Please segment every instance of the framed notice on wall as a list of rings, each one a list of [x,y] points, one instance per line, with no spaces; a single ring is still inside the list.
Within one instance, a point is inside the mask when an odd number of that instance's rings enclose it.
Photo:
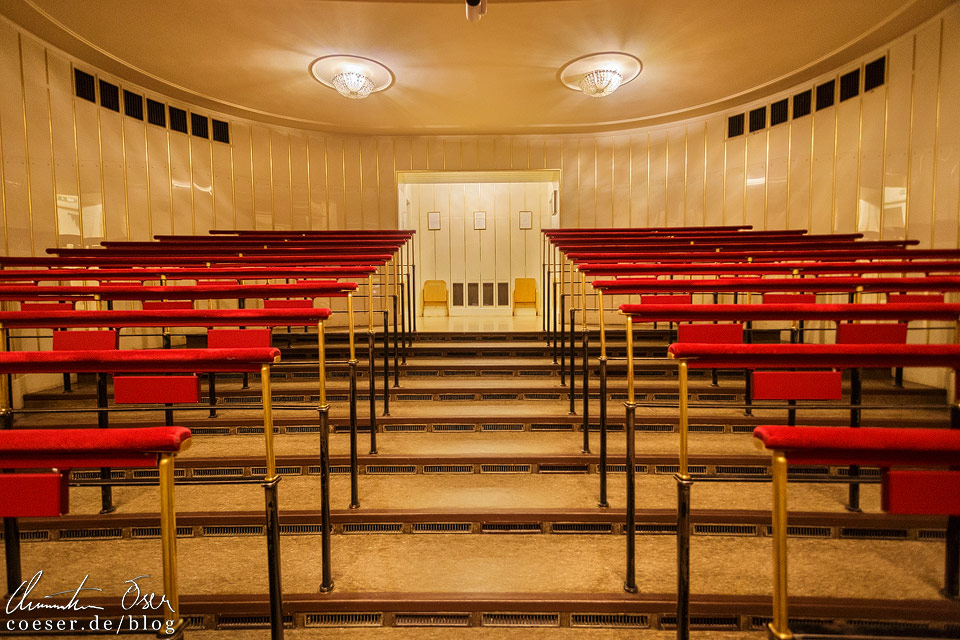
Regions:
[[[519,211],[519,229],[524,230],[532,229],[532,211]]]
[[[486,211],[474,211],[474,230],[486,230]]]
[[[440,230],[441,226],[440,217],[440,212],[428,212],[428,230]]]

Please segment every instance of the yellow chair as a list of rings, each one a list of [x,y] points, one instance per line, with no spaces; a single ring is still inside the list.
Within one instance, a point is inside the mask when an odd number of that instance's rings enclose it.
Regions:
[[[421,300],[421,315],[427,315],[427,309],[443,308],[443,315],[449,316],[449,311],[448,292],[446,282],[442,280],[428,280],[424,282]],[[438,314],[428,314],[431,315],[440,315]]]
[[[538,316],[539,310],[537,288],[535,279],[531,278],[515,278],[512,311],[515,316],[517,309],[523,309],[532,308]]]

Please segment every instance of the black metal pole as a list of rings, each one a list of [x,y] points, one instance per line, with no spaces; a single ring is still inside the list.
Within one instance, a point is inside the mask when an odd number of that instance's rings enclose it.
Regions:
[[[600,407],[599,411],[600,433],[600,457],[599,462],[600,490],[600,494],[598,506],[604,508],[609,507],[607,496],[607,375],[607,357],[602,355],[599,359],[600,391]]]
[[[283,640],[284,634],[281,578],[280,531],[277,486],[281,479],[279,475],[262,483],[265,499],[267,551],[270,610],[271,640]]]
[[[416,332],[416,315],[415,311],[416,307],[416,300],[415,287],[411,287],[412,301],[413,310],[412,313],[413,327],[413,331]],[[412,265],[413,271],[413,281],[416,281],[416,265]]]
[[[682,478],[676,475],[678,495],[677,530],[677,640],[689,640],[690,634],[690,549],[691,535],[690,496],[692,484],[692,480]]]
[[[375,349],[375,334],[372,329],[368,333],[368,377],[369,399],[369,406],[370,450],[370,454],[377,454],[376,434],[377,432],[376,409],[376,400]]]
[[[575,392],[576,388],[575,379],[575,354],[571,347],[570,362],[569,391],[569,415],[576,415],[575,406]],[[575,309],[570,309],[571,325],[571,335],[572,333],[572,323],[575,316]]]
[[[383,416],[390,416],[389,407],[390,396],[389,389],[389,379],[390,375],[389,360],[389,323],[388,314],[385,310],[383,313],[384,326],[383,339],[383,358],[384,362],[383,371],[383,381],[384,407]]]
[[[349,507],[352,509],[359,508],[358,487],[358,453],[357,430],[357,360],[352,358],[349,362],[350,374],[350,405],[349,409],[350,433],[351,500]]]
[[[565,324],[561,322],[561,334],[559,352],[559,357],[561,385],[566,385],[566,366],[565,343],[566,339],[565,332]],[[560,305],[560,314],[562,318],[566,315],[565,300],[563,296],[561,296]],[[557,365],[557,349],[556,340],[554,341],[553,356],[553,363]]]
[[[329,406],[322,406],[318,408],[321,437],[320,447],[321,467],[321,546],[322,579],[319,591],[324,593],[332,591],[334,587],[331,566],[331,539],[332,529],[330,513],[330,495],[329,410]]]
[[[636,403],[624,402],[626,410],[626,499],[625,510],[626,514],[624,530],[626,538],[626,574],[623,589],[630,593],[636,593],[638,590],[636,582],[635,565],[636,544],[635,483],[635,421]]]
[[[63,376],[63,388],[64,392],[68,393],[72,392],[72,388],[70,376],[72,374],[64,373]]]
[[[862,401],[862,386],[860,373],[860,369],[850,369],[851,396],[850,402],[853,407],[850,413],[850,427],[859,427],[861,424],[861,410],[855,406],[860,405]],[[855,481],[859,476],[859,466],[855,465],[850,465],[848,471],[851,482],[848,488],[848,503],[846,506],[847,510],[857,512],[861,511],[860,506],[860,484]]]
[[[543,306],[542,311],[542,331],[547,332],[548,328],[549,302],[549,296],[543,294],[542,303]],[[545,292],[547,291],[547,267],[546,262],[542,262],[541,267],[541,279],[542,285],[541,289]],[[548,344],[549,342],[549,335],[548,337]]]
[[[206,375],[208,376],[209,406],[210,406],[209,413],[209,418],[216,418],[217,414],[216,405],[217,405],[216,388],[216,375],[214,372],[210,372]]]
[[[97,373],[97,402],[98,410],[97,414],[98,422],[98,428],[103,429],[109,428],[109,414],[107,410],[108,401],[107,396],[107,373]],[[115,509],[112,498],[112,486],[104,484],[101,488],[101,514],[112,513]],[[104,467],[100,469],[100,480],[107,482],[111,480],[111,471],[109,467]]]
[[[406,321],[403,304],[404,294],[403,284],[401,281],[400,286],[400,303],[399,307],[400,321],[401,353],[401,364],[406,364],[407,354],[407,344]]]
[[[583,440],[582,453],[590,454],[589,429],[589,343],[589,334],[585,326],[582,331],[582,393],[583,407],[582,411],[583,415]]]
[[[399,387],[399,341],[398,330],[397,307],[397,298],[394,294],[392,298],[393,324],[393,351],[394,373],[394,387]]]
[[[245,390],[249,388],[249,373],[245,372],[242,375],[242,389]],[[241,297],[238,301],[238,309],[245,309],[245,299]],[[240,327],[241,329],[246,327]]]
[[[21,559],[19,525],[17,518],[11,517],[4,517],[4,540],[7,587],[7,597],[16,592],[22,582],[21,567]],[[8,430],[13,428],[13,413],[11,409],[7,409],[0,411],[0,429]],[[8,389],[10,385],[8,380]]]
[[[746,416],[752,416],[752,381],[752,370],[746,368],[744,371],[745,378],[744,387],[744,397],[746,408],[744,412]],[[744,338],[746,343],[752,343],[752,323],[748,322]]]
[[[551,316],[553,325],[552,337],[554,352],[554,363],[557,363],[556,354],[557,319],[556,309],[557,305],[557,283],[553,282],[551,286],[552,290],[553,300]]]
[[[945,559],[944,586],[941,592],[944,596],[954,600],[960,599],[960,516],[952,515],[948,517],[945,542]],[[960,399],[959,397],[951,408],[951,429],[960,429],[960,407],[957,403]],[[955,472],[959,467],[950,467]],[[960,375],[960,372],[955,372],[955,375]]]

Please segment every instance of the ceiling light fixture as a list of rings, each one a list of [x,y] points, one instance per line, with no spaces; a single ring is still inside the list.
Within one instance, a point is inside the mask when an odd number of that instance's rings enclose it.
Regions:
[[[581,57],[566,64],[560,71],[560,80],[568,87],[589,96],[598,98],[610,95],[623,85],[627,84],[638,76],[642,68],[642,64],[639,59],[632,55],[620,52],[604,52]]]
[[[372,93],[384,90],[393,84],[394,77],[391,71],[379,62],[358,56],[340,55],[333,55],[319,58],[313,61],[309,67],[311,75],[319,82],[348,98],[355,99],[366,98]]]

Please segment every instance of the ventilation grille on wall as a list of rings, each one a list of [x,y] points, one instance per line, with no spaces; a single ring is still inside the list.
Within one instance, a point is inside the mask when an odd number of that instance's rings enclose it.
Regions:
[[[117,112],[121,112],[121,96],[124,115],[142,121],[144,117],[144,96],[78,69],[74,68],[75,95],[82,99],[96,103],[99,95],[99,103],[101,107]],[[188,134],[186,110],[169,106],[169,119],[167,116],[168,105],[146,97],[146,110],[147,122],[153,125],[166,128],[169,120],[169,127],[173,130]],[[214,141],[230,144],[229,122],[213,119],[202,115],[190,113],[190,120],[192,135],[210,139],[210,123],[212,119],[212,137]]]
[[[101,106],[113,111],[119,112],[120,108],[119,103],[119,90],[118,86],[105,81],[99,79],[100,101]]]
[[[126,90],[124,90],[124,113],[128,116],[142,121],[144,116],[143,109],[143,97],[139,95]]]
[[[813,110],[814,105],[817,111],[833,106],[838,101],[837,88],[839,78],[839,102],[861,95],[861,77],[863,78],[862,91],[864,93],[883,85],[885,81],[885,57],[881,57],[849,72],[820,84],[815,87],[815,104],[814,100],[814,89],[807,89],[792,96],[792,117],[788,112],[790,105],[790,98],[783,98],[770,105],[769,126],[774,126],[787,122],[790,118],[795,119],[809,115]],[[758,107],[746,113],[728,116],[728,126],[727,139],[745,134],[746,115],[749,115],[749,133],[765,129],[768,125],[766,119],[766,107]]]

